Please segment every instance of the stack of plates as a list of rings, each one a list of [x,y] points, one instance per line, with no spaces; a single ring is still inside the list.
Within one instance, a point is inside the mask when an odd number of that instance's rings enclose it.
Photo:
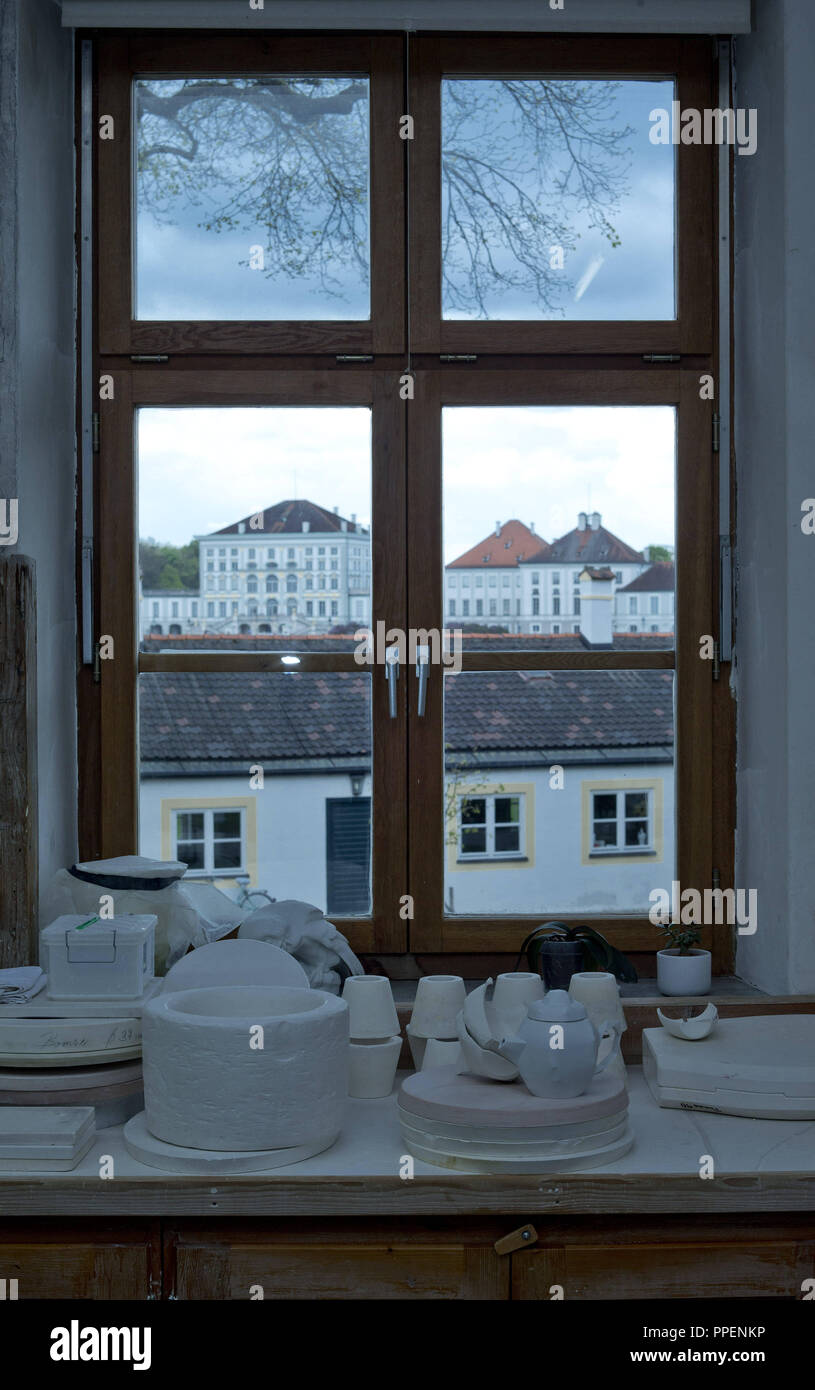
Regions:
[[[51,1068],[116,1062],[141,1057],[142,1026],[140,1018],[7,1018],[0,1015],[0,1067]]]
[[[0,1068],[0,1108],[8,1106],[21,1107],[73,1106],[96,1107],[96,1125],[98,1129],[125,1123],[130,1117],[143,1109],[143,1081],[141,1060],[55,1070],[20,1068]]]
[[[95,1136],[94,1110],[90,1107],[32,1109],[24,1106],[9,1105],[0,1109],[0,1172],[27,1170],[48,1171],[70,1171],[76,1167],[92,1146]]]
[[[628,1124],[628,1094],[623,1080],[604,1074],[596,1077],[586,1095],[560,1100],[534,1097],[521,1082],[501,1084],[468,1074],[459,1075],[452,1066],[412,1075],[403,1084],[399,1098],[399,1117],[404,1144],[415,1157],[440,1167],[475,1173],[485,1172],[528,1173],[587,1169],[609,1163],[629,1150],[634,1140]]]

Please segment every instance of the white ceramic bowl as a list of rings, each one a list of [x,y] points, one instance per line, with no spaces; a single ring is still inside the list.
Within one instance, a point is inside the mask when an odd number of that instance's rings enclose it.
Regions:
[[[452,1039],[456,1037],[456,1015],[464,1006],[466,995],[463,977],[449,975],[428,975],[418,980],[414,1006],[410,1022],[414,1035],[427,1038]]]
[[[390,982],[385,976],[360,975],[347,978],[344,985],[342,995],[349,1008],[349,1026],[351,1039],[371,1039],[388,1040],[400,1032],[399,1023]]]

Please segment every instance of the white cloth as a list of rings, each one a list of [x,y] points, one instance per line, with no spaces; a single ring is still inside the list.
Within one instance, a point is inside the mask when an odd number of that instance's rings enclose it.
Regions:
[[[45,987],[47,976],[39,966],[0,969],[0,1003],[15,1004],[27,1002],[36,995]]]

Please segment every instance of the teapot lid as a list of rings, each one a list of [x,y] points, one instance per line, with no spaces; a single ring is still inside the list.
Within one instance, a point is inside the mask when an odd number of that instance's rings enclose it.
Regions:
[[[529,1005],[527,1017],[536,1021],[556,1022],[577,1021],[587,1018],[586,1009],[580,1002],[572,998],[567,991],[560,989],[551,989],[543,999],[534,1001]]]

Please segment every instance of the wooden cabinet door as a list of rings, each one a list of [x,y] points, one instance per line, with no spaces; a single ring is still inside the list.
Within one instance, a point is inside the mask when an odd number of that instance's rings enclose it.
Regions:
[[[146,1300],[159,1298],[161,1293],[160,1238],[158,1222],[89,1224],[69,1224],[57,1219],[38,1218],[36,1222],[6,1220],[0,1233],[0,1280],[5,1280],[5,1298],[30,1299]]]
[[[302,1221],[299,1230],[276,1229],[253,1233],[241,1230],[176,1229],[165,1244],[165,1274],[174,1298],[187,1300],[262,1299],[291,1300],[443,1299],[504,1300],[509,1297],[510,1262],[496,1255],[491,1240],[477,1233],[381,1227],[372,1230],[326,1222],[314,1223],[314,1230]]]
[[[512,1298],[522,1300],[551,1300],[561,1288],[563,1299],[592,1300],[687,1299],[767,1297],[802,1298],[802,1281],[815,1275],[815,1241],[777,1240],[748,1240],[617,1244],[612,1246],[579,1244],[524,1251],[512,1256]]]

